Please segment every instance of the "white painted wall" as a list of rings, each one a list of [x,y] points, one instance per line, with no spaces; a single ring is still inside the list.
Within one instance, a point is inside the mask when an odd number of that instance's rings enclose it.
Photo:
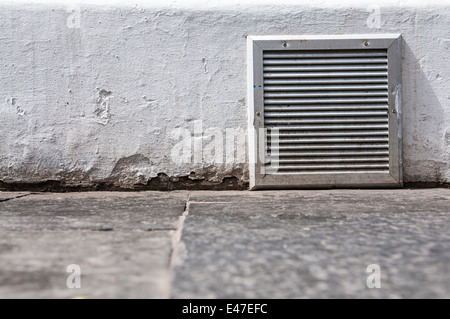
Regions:
[[[214,156],[204,156],[199,152],[201,143],[209,151],[216,143],[225,147],[223,159],[232,160],[232,132],[242,138],[247,130],[246,95],[246,35],[385,33],[403,33],[404,170],[405,182],[450,182],[450,3],[441,1],[277,1],[278,5],[270,5],[271,1],[202,1],[198,0],[161,2],[153,1],[80,1],[78,6],[71,1],[0,1],[0,181],[30,183],[56,179],[68,185],[86,184],[108,181],[122,187],[145,182],[163,172],[171,177],[188,175],[218,184],[224,177],[234,176],[243,182],[247,180],[247,163],[242,155],[232,163],[221,164]],[[193,137],[192,150],[194,154],[189,164],[173,159],[174,145],[180,146],[172,134],[194,132],[194,125],[199,132]],[[216,136],[215,141],[209,142],[200,132]]]

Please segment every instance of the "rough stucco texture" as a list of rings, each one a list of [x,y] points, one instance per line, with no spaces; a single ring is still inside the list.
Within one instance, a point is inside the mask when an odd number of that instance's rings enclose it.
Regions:
[[[403,33],[403,98],[404,174],[406,182],[450,182],[450,6],[396,7],[380,7],[381,18],[379,27],[367,22],[371,13],[366,8],[281,6],[253,6],[233,8],[207,9],[98,6],[90,5],[72,8],[47,4],[21,5],[2,5],[0,11],[0,134],[0,181],[7,183],[34,183],[52,180],[67,185],[89,184],[106,182],[125,187],[145,183],[159,175],[203,180],[208,183],[221,183],[224,178],[235,178],[244,184],[248,178],[246,160],[225,164],[206,159],[185,163],[174,162],[171,153],[178,140],[171,138],[173,131],[182,128],[194,133],[194,124],[201,120],[202,130],[215,129],[226,135],[227,129],[247,131],[246,78],[246,35],[392,33]],[[203,146],[209,144],[203,136]],[[202,139],[198,134],[192,139]]]

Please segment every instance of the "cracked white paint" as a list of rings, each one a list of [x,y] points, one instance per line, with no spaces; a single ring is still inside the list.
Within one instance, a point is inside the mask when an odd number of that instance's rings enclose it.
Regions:
[[[125,185],[144,182],[162,172],[170,176],[196,176],[218,182],[224,177],[234,175],[245,180],[246,163],[221,164],[216,154],[205,158],[194,153],[191,163],[174,162],[170,155],[177,142],[171,137],[175,129],[194,131],[194,125],[201,119],[203,135],[193,137],[194,144],[202,140],[207,152],[215,145],[207,138],[212,134],[225,137],[227,130],[246,130],[246,35],[386,33],[403,33],[403,128],[405,181],[433,181],[450,182],[450,67],[448,60],[450,45],[450,5],[448,1],[293,1],[243,1],[106,1],[22,1],[0,1],[0,67],[0,180],[30,182],[60,180],[72,184],[109,180]]]

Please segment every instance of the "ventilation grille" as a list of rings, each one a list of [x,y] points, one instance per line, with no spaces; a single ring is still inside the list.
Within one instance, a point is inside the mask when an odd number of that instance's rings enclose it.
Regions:
[[[389,172],[388,77],[388,65],[387,50],[354,50],[264,51],[263,56],[264,84],[264,126],[269,129],[267,135],[267,155],[279,157],[278,174],[368,172]],[[274,136],[278,137],[279,143],[273,144]]]

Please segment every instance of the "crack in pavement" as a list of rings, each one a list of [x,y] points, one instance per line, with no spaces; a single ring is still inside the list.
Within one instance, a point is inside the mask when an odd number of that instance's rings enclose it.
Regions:
[[[174,232],[172,236],[172,249],[169,256],[168,269],[168,280],[166,288],[163,299],[170,299],[171,294],[171,290],[174,276],[174,270],[176,266],[177,262],[177,256],[181,243],[182,234],[185,221],[189,214],[189,209],[191,201],[190,200],[191,196],[191,192],[188,192],[184,210],[182,214],[179,218],[179,222],[178,227]]]
[[[28,194],[21,195],[14,197],[2,199],[0,199],[0,203],[10,201],[12,200],[21,198],[26,197],[33,194],[30,193]]]

